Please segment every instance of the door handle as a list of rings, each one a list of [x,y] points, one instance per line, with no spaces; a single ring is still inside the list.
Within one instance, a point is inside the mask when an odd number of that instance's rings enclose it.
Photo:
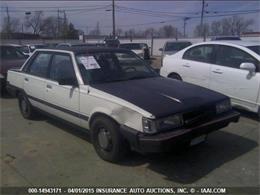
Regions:
[[[46,87],[49,89],[52,89],[52,86],[48,84],[47,85]]]
[[[25,81],[29,81],[29,79],[28,78],[24,78]]]
[[[183,67],[185,67],[189,68],[190,66],[191,65],[184,64]]]
[[[215,71],[211,71],[214,73],[219,74],[223,74],[223,72]]]

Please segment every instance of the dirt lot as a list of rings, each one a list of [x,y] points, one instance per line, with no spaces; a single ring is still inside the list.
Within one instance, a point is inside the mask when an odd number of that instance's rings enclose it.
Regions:
[[[89,139],[88,134],[80,131],[53,119],[43,116],[34,121],[30,121],[23,119],[18,109],[17,100],[13,98],[1,98],[1,144],[2,148],[1,157],[2,179],[1,186],[30,186],[34,185],[65,186],[179,186],[183,185],[188,186],[259,186],[259,123],[255,120],[253,115],[248,116],[243,115],[239,123],[232,124],[226,128],[210,135],[207,143],[191,148],[185,151],[176,151],[169,154],[143,156],[135,153],[130,154],[122,164],[112,164],[99,159],[94,150]]]

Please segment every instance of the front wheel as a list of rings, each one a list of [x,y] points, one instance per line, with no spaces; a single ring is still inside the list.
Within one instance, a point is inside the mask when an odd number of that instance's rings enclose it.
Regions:
[[[115,122],[107,117],[103,116],[101,116],[93,120],[91,127],[91,132],[93,145],[98,155],[104,160],[111,162],[117,162],[123,158],[126,153],[128,149],[127,143],[126,142],[123,138],[119,130],[119,125]]]
[[[28,99],[24,93],[20,93],[18,96],[18,100],[20,111],[23,117],[27,119],[33,119],[34,115],[35,117],[35,112],[31,104]]]

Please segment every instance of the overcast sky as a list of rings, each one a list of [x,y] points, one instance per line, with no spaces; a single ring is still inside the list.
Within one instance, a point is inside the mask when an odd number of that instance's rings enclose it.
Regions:
[[[182,33],[183,29],[183,18],[186,17],[198,17],[198,18],[194,18],[187,21],[187,31],[189,35],[192,35],[193,29],[200,21],[199,17],[201,9],[202,1],[160,1],[120,1],[116,0],[115,2],[117,6],[129,8],[154,11],[155,15],[144,11],[137,11],[140,13],[128,13],[122,10],[116,12],[116,27],[124,30],[134,28],[138,31],[138,30],[150,27],[158,28],[166,24],[171,24],[177,27]],[[58,7],[61,10],[66,10],[67,18],[74,24],[76,28],[89,31],[94,29],[98,21],[99,22],[102,33],[110,33],[112,29],[112,12],[107,10],[111,9],[112,0],[107,1],[31,1],[1,1],[1,18],[6,17],[6,5],[9,8],[11,17],[15,17],[20,18],[22,22],[26,11],[30,11],[43,10],[46,17],[52,15],[57,16]],[[220,0],[218,1],[206,0],[207,5],[205,10],[211,12],[210,16],[215,12],[224,14],[231,13],[230,11],[253,10],[260,9],[260,1],[224,1]],[[255,24],[252,28],[256,31],[260,31],[260,20],[259,22],[260,14],[259,13],[246,14],[240,15],[247,18],[252,18],[255,20]],[[207,18],[204,20],[209,22],[223,18],[224,17],[215,17]],[[157,13],[159,12],[165,12],[163,13]]]

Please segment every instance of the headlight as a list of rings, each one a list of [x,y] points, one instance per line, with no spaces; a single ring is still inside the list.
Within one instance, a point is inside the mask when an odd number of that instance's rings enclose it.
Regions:
[[[226,112],[230,110],[231,110],[231,105],[230,100],[226,100],[224,101],[223,101],[217,104],[216,107],[216,113],[219,114]]]
[[[175,115],[161,119],[153,120],[145,118],[143,118],[143,129],[145,133],[153,134],[154,133],[166,130],[174,129],[183,125],[183,120],[181,115]]]

